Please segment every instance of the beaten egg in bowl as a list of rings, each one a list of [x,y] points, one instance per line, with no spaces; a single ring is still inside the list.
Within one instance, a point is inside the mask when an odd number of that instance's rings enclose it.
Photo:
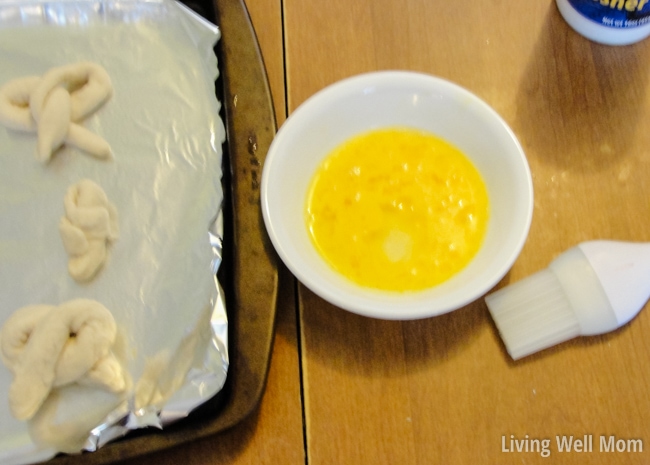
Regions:
[[[431,133],[409,128],[386,128],[367,132],[354,137],[334,149],[319,167],[311,183],[306,204],[307,227],[316,248],[334,269],[359,285],[390,291],[413,291],[429,288],[445,281],[465,267],[478,251],[484,238],[489,216],[487,191],[480,174],[469,159],[456,147]]]
[[[524,152],[506,122],[487,104],[468,91],[448,81],[425,74],[405,71],[380,71],[350,77],[322,89],[297,107],[280,127],[264,159],[260,195],[263,218],[272,247],[300,283],[320,297],[341,308],[370,317],[403,320],[430,317],[461,308],[485,294],[507,273],[523,246],[531,222],[533,206],[532,179]],[[338,150],[351,151],[361,141],[368,155],[340,156],[356,160],[350,165],[325,161]],[[432,144],[436,149],[412,150],[409,144]],[[386,148],[397,143],[393,151],[407,153],[406,157],[387,155]],[[416,152],[430,153],[420,160]]]

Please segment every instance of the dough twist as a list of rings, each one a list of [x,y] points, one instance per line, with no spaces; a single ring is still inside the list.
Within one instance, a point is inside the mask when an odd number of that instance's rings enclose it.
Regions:
[[[98,158],[107,158],[111,156],[110,145],[103,139],[77,123],[95,111],[112,95],[112,84],[110,78],[104,69],[95,63],[82,62],[54,68],[45,73],[42,77],[32,76],[16,79],[5,84],[0,90],[0,122],[11,129],[37,133],[38,140],[37,149],[38,158],[46,163],[55,151],[65,143],[72,145]]]
[[[11,129],[20,131],[33,132],[37,131],[36,124],[32,117],[29,106],[31,93],[40,81],[40,77],[36,76],[30,76],[10,81],[0,88],[0,123]]]
[[[74,383],[101,388],[109,392],[118,393],[127,389],[129,378],[122,366],[111,351],[117,336],[116,324],[110,311],[98,302],[87,299],[75,299],[57,306],[37,305],[23,307],[12,314],[0,331],[0,352],[2,360],[14,376],[9,392],[9,402],[12,413],[18,420],[28,420],[36,414],[53,389]]]
[[[86,282],[93,278],[106,261],[108,245],[116,240],[118,236],[118,224],[117,211],[114,205],[108,201],[105,193],[100,186],[87,178],[69,188],[64,198],[65,216],[60,219],[59,228],[64,247],[69,256],[68,269],[70,275],[78,282]]]

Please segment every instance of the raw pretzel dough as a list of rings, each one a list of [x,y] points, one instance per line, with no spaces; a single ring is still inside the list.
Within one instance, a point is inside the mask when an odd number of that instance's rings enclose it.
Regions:
[[[92,279],[103,265],[107,257],[107,246],[118,238],[118,215],[115,206],[109,202],[103,189],[91,180],[85,179],[67,189],[64,200],[65,216],[60,219],[59,228],[64,247],[69,256],[68,269],[70,275],[78,282],[86,282]]]
[[[12,413],[18,420],[28,420],[35,415],[53,390],[73,383],[114,393],[120,393],[130,388],[130,377],[112,351],[117,335],[116,324],[110,311],[96,301],[87,299],[75,299],[57,306],[47,305],[35,305],[23,307],[12,314],[0,331],[0,353],[2,360],[14,376],[9,392],[9,402]]]
[[[30,100],[30,95],[40,80],[39,76],[29,76],[23,78],[12,80],[0,88],[0,123],[11,129],[20,131],[33,132],[37,131],[36,124],[32,117],[29,106]]]
[[[60,452],[69,453],[78,453],[84,449],[93,429],[105,422],[108,415],[127,399],[128,392],[114,393],[76,384],[70,384],[52,391],[39,410],[27,424],[29,433],[34,443],[43,448],[53,448]]]
[[[161,350],[152,357],[147,359],[144,370],[134,387],[134,405],[137,410],[153,407],[160,410],[171,396],[179,390],[185,381],[188,373],[194,365],[201,366],[202,360],[196,359],[197,355],[205,353],[205,346],[210,343],[211,338],[210,321],[212,310],[211,306],[207,306],[191,331],[184,336],[179,345],[173,352],[168,349]]]
[[[111,156],[110,146],[105,140],[77,123],[97,110],[112,94],[112,84],[110,78],[104,69],[95,63],[83,62],[79,63],[53,68],[41,77],[31,76],[12,80],[0,88],[0,122],[11,129],[38,133],[37,155],[40,161],[47,162],[55,151],[65,143],[72,145],[98,158],[107,158]]]

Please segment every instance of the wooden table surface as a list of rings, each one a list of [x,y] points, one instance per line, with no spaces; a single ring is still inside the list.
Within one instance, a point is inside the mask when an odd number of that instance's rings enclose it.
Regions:
[[[647,309],[625,327],[608,335],[576,339],[514,363],[509,358],[482,299],[447,315],[416,321],[382,321],[356,316],[328,304],[300,285],[283,269],[282,297],[267,389],[255,414],[228,432],[153,455],[122,462],[126,465],[333,464],[650,464],[650,313]],[[278,124],[311,94],[336,81],[361,72],[385,69],[415,70],[446,78],[467,88],[489,103],[509,123],[525,149],[532,172],[535,192],[535,209],[530,233],[522,253],[499,287],[546,267],[556,255],[581,241],[595,239],[650,241],[650,139],[650,39],[632,46],[610,47],[592,43],[575,33],[562,19],[553,0],[458,2],[435,0],[246,0],[267,67]],[[539,451],[516,451],[510,440],[550,439],[548,458]],[[593,451],[561,451],[557,439],[592,437]],[[626,451],[601,451],[601,436],[607,446],[612,436]]]

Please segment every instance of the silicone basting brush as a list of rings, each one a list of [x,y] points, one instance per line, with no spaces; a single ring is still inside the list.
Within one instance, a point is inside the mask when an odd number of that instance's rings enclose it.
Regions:
[[[496,291],[485,298],[488,308],[509,354],[516,360],[581,335],[594,335],[606,333],[624,325],[637,315],[650,297],[650,243],[638,243],[600,240],[584,242],[566,251],[553,260],[548,267],[520,281]]]

